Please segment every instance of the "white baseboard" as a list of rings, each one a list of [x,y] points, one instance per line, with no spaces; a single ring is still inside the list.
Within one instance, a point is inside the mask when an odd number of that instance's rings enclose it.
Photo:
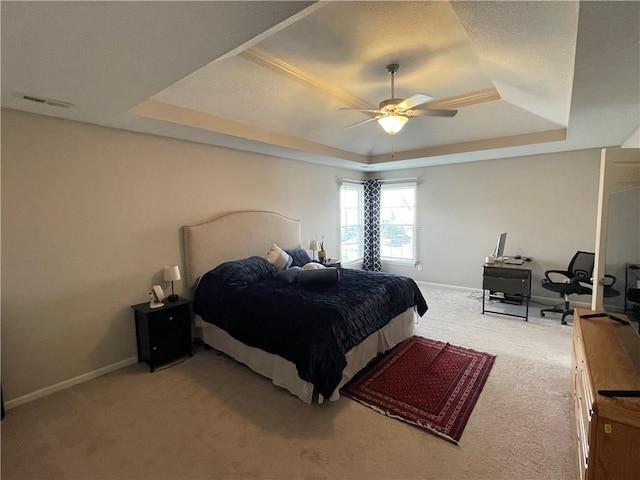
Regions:
[[[480,292],[483,290],[479,288],[466,287],[454,285],[434,283],[434,282],[419,281],[415,280],[417,285],[421,285],[430,286],[438,288],[445,288],[449,289],[466,291],[471,292]]]
[[[482,288],[476,288],[453,285],[422,281],[416,281],[416,284],[421,285],[429,286],[437,288],[443,288],[462,291],[482,293]],[[551,306],[563,304],[563,299],[559,297],[555,297],[531,296],[531,302],[535,302],[544,306]],[[570,299],[570,303],[572,307],[576,307],[590,309],[591,307],[591,300],[583,301]],[[618,307],[610,305],[605,305],[606,311],[615,311],[620,310]]]
[[[121,361],[61,382],[11,400],[6,401],[5,406],[7,410],[62,390],[98,377],[136,363],[138,362],[137,355]]]

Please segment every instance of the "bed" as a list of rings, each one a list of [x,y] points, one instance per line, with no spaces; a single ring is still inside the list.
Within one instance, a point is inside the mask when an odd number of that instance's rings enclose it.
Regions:
[[[339,389],[376,356],[413,335],[418,316],[425,313],[427,306],[414,281],[404,276],[344,269],[329,273],[336,276],[336,281],[306,284],[282,281],[277,269],[266,262],[265,257],[274,244],[290,252],[301,250],[300,222],[277,213],[264,211],[241,211],[228,213],[183,227],[186,281],[194,293],[195,328],[204,343],[246,365],[307,403],[339,399]]]

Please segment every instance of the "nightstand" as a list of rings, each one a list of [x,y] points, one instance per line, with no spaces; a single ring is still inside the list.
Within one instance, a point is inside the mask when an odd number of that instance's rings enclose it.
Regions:
[[[138,356],[138,362],[146,361],[149,365],[151,373],[159,365],[183,356],[192,356],[190,301],[179,297],[178,301],[170,302],[165,300],[163,307],[153,309],[149,307],[149,302],[131,306],[135,313],[136,332]]]
[[[329,267],[341,268],[341,260],[337,259],[335,259],[327,258],[323,264],[324,266]]]

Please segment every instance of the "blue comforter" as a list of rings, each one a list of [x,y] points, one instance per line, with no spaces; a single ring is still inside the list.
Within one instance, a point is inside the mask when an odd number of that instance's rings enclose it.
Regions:
[[[243,343],[283,357],[296,365],[300,378],[313,384],[319,393],[328,398],[339,384],[346,361],[345,354],[369,335],[385,325],[394,317],[415,306],[419,315],[423,316],[428,307],[414,280],[402,275],[346,269],[341,270],[341,279],[338,283],[288,284],[277,280],[271,272],[264,271],[247,279],[247,266],[242,264],[241,280],[231,277],[228,271],[223,274],[214,269],[201,278],[194,299],[194,311],[206,321],[215,324]]]

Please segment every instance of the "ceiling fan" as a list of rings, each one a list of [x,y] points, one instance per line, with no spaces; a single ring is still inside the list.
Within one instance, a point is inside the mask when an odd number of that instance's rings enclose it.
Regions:
[[[378,109],[343,108],[340,110],[354,110],[362,112],[370,116],[370,118],[345,127],[350,128],[357,126],[376,120],[388,134],[394,135],[400,131],[409,118],[419,116],[453,117],[457,114],[457,110],[447,110],[429,109],[426,104],[434,99],[432,97],[422,93],[417,93],[406,99],[399,98],[395,98],[394,85],[394,78],[399,68],[399,64],[391,64],[386,67],[387,71],[391,76],[391,98],[381,101]]]

